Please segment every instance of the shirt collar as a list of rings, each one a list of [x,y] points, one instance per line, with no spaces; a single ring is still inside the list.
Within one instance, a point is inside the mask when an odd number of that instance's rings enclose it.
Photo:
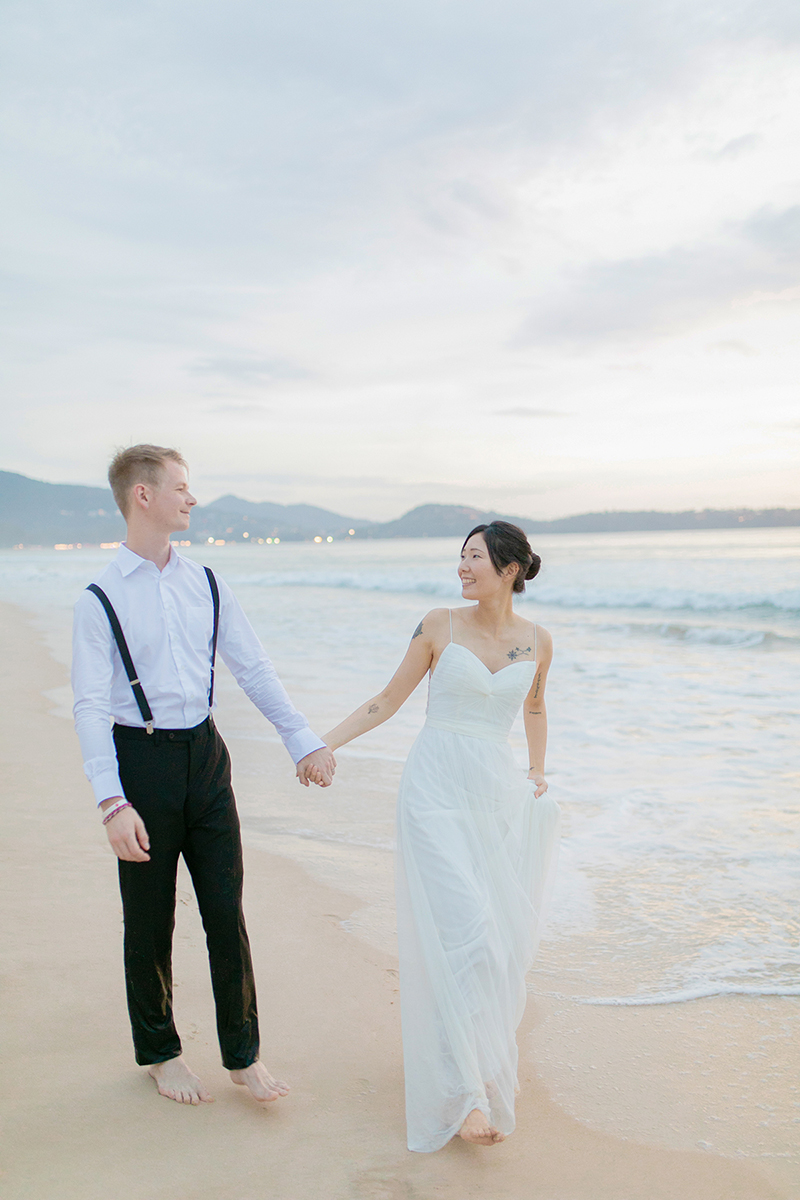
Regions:
[[[126,577],[138,568],[143,567],[161,576],[169,574],[177,568],[180,557],[171,545],[170,556],[163,571],[159,571],[155,563],[150,560],[143,558],[129,549],[123,541],[119,547],[115,561],[122,575]]]

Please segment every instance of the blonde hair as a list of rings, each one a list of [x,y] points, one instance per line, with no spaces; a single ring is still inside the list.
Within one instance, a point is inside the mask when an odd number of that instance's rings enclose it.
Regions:
[[[114,498],[123,517],[127,517],[130,504],[130,489],[138,483],[144,483],[156,488],[162,483],[165,464],[171,460],[188,469],[185,460],[176,449],[147,444],[138,444],[118,451],[109,466],[108,479]]]

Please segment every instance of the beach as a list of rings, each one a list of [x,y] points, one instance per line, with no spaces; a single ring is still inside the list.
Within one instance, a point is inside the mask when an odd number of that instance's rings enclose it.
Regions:
[[[186,1056],[210,1088],[216,1103],[191,1109],[164,1100],[132,1060],[121,970],[121,914],[114,862],[92,802],[69,717],[66,631],[75,580],[97,566],[71,566],[71,595],[30,604],[22,581],[2,608],[4,819],[3,926],[4,1132],[0,1181],[4,1197],[158,1200],[177,1191],[195,1199],[373,1200],[483,1197],[561,1200],[755,1200],[800,1196],[797,997],[784,954],[753,956],[748,924],[773,920],[770,906],[733,913],[724,965],[700,917],[693,864],[682,845],[680,880],[674,860],[648,880],[630,842],[631,813],[624,834],[618,807],[578,804],[564,754],[556,749],[554,783],[566,815],[560,891],[554,899],[553,925],[531,975],[529,1004],[519,1032],[521,1093],[516,1134],[493,1150],[454,1143],[435,1155],[411,1155],[405,1148],[397,967],[392,941],[391,850],[393,802],[406,739],[424,709],[424,694],[416,695],[400,732],[341,753],[334,788],[300,790],[281,744],[221,669],[218,724],[231,749],[246,853],[245,904],[258,982],[264,1062],[293,1086],[289,1097],[263,1110],[231,1083],[219,1062],[203,935],[187,875],[181,875],[175,945],[176,1013]],[[331,714],[331,691],[356,694],[383,673],[397,646],[378,645],[368,669],[356,671],[319,672],[319,657],[289,661],[290,625],[306,618],[295,577],[275,664],[318,729]],[[313,584],[333,608],[345,644],[349,591],[317,576]],[[615,837],[624,866],[634,864],[624,907],[619,873],[608,871],[598,850]],[[211,559],[234,583],[258,628],[257,592],[234,579],[238,565]],[[734,646],[757,708],[759,660]],[[785,811],[772,797],[772,828],[759,816],[758,836],[781,838]],[[748,884],[743,871],[734,891],[711,890],[718,927],[727,901]],[[395,603],[410,619],[419,608],[424,579]],[[710,947],[702,977],[690,975],[697,955],[692,936]],[[659,888],[664,895],[659,926],[646,902]],[[731,641],[733,625],[715,613],[712,625]],[[43,558],[28,581],[42,596]],[[735,628],[752,635],[756,620],[750,611]],[[676,780],[684,827],[691,809]],[[703,933],[693,935],[688,916],[693,904]],[[731,704],[727,738],[741,735]],[[638,781],[642,814],[655,806]],[[667,630],[664,645],[695,643]],[[699,643],[716,654],[725,637]],[[677,834],[668,830],[663,844],[675,852]],[[701,864],[710,876],[715,868],[704,849]]]

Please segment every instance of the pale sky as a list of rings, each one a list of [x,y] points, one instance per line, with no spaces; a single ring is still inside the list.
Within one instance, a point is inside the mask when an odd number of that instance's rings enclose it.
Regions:
[[[204,503],[229,490],[254,500],[316,503],[351,516],[389,519],[422,502],[467,503],[543,519],[596,509],[800,506],[800,5],[794,0],[358,0],[73,0],[20,0],[4,5],[2,54],[4,377],[0,467],[56,482],[101,483],[114,447],[142,440],[179,445],[191,464],[194,489]]]

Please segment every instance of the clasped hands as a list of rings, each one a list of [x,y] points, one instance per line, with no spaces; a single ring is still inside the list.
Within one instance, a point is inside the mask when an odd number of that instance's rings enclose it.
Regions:
[[[327,747],[321,747],[302,758],[297,764],[296,773],[299,782],[307,787],[312,782],[323,787],[331,786],[336,767],[336,762],[333,752]]]

